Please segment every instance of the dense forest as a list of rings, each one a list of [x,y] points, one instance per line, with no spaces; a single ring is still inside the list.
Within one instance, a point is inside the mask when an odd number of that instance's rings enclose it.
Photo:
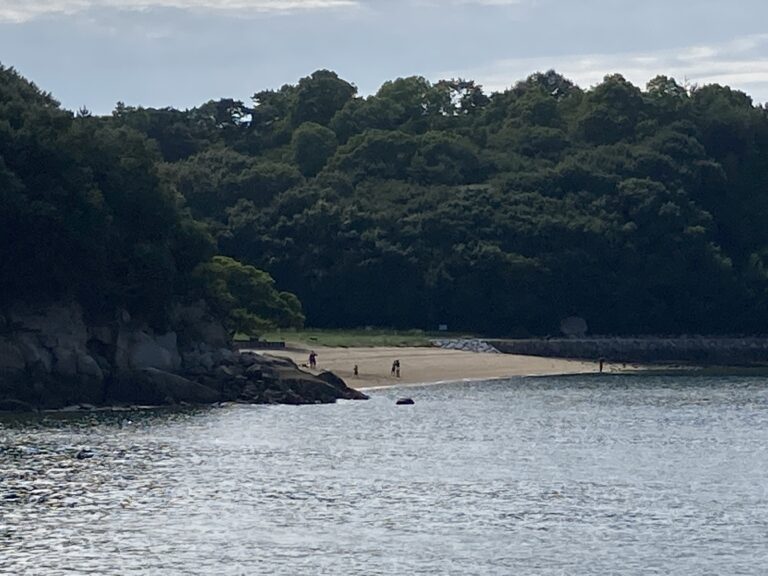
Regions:
[[[104,318],[122,307],[157,328],[164,328],[174,304],[205,300],[231,330],[259,330],[272,326],[301,326],[304,319],[299,302],[293,294],[278,291],[272,278],[265,272],[217,253],[216,242],[205,224],[193,219],[183,201],[161,175],[163,162],[156,145],[141,132],[109,118],[95,118],[83,112],[77,116],[62,109],[54,99],[10,69],[0,66],[0,311],[19,303],[80,302],[91,317]]]
[[[73,116],[11,70],[0,72],[0,276],[3,293],[14,297],[71,292],[90,302],[118,302],[157,314],[177,295],[205,294],[233,317],[291,325],[301,322],[301,301],[308,324],[318,327],[378,326],[432,328],[445,323],[450,329],[519,336],[556,333],[560,319],[574,314],[586,319],[593,334],[760,333],[768,323],[768,113],[742,92],[718,85],[685,86],[660,75],[642,89],[613,74],[586,91],[553,71],[535,74],[503,92],[487,94],[472,80],[449,80],[432,83],[418,76],[387,81],[373,96],[359,96],[354,85],[325,69],[277,90],[258,91],[248,103],[224,98],[189,110],[137,108],[118,103],[111,116],[93,117],[85,109]],[[269,290],[243,292],[248,282]]]

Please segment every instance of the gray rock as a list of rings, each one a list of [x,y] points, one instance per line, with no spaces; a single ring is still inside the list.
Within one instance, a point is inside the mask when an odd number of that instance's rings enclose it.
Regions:
[[[225,366],[221,365],[216,367],[215,372],[215,376],[220,379],[227,380],[232,379],[237,375],[234,370],[229,366]]]
[[[193,370],[201,368],[201,356],[198,350],[191,350],[186,352],[182,353],[182,365],[184,369],[189,370]]]
[[[212,352],[208,352],[200,355],[199,360],[200,366],[208,370],[212,370],[215,364]]]
[[[140,371],[147,381],[156,387],[159,395],[169,398],[176,402],[203,403],[211,403],[219,401],[220,395],[217,391],[198,383],[178,375],[153,368],[147,368]]]
[[[6,399],[0,399],[0,412],[33,412],[34,410],[33,406],[26,402],[11,398]]]
[[[88,331],[83,319],[82,310],[79,305],[72,303],[67,305],[61,304],[53,305],[42,308],[30,308],[22,306],[16,307],[11,315],[12,321],[23,331],[36,332],[42,344],[49,348],[61,347],[61,348],[85,350],[88,337]]]
[[[165,334],[159,335],[155,335],[154,339],[157,344],[163,348],[164,348],[173,354],[178,354],[178,338],[176,332],[171,331]]]
[[[52,369],[53,361],[53,357],[49,350],[42,345],[34,334],[28,333],[18,335],[16,342],[24,357],[27,366],[38,374],[50,374]]]
[[[255,353],[245,351],[247,352],[240,352],[238,356],[238,360],[241,365],[247,366],[251,366],[255,364],[260,363],[261,356]]]
[[[492,353],[497,354],[501,352],[490,344],[484,341],[477,339],[438,339],[432,341],[432,344],[437,347],[453,350],[458,350],[479,353]]]
[[[7,317],[8,328],[0,337],[0,397],[14,410],[27,409],[25,403],[32,403],[42,408],[58,409],[64,406],[101,405],[105,403],[154,404],[189,402],[206,404],[226,400],[304,404],[332,402],[339,398],[365,398],[333,374],[327,373],[319,377],[303,372],[289,359],[237,353],[228,348],[230,338],[223,326],[210,315],[205,305],[196,305],[177,315],[176,331],[157,335],[146,326],[131,323],[130,315],[124,310],[118,311],[115,325],[86,326],[78,305],[56,305],[43,308],[16,307]],[[183,353],[184,376],[174,373],[182,367],[181,345]]]
[[[367,399],[368,397],[360,392],[347,387],[343,380],[331,372],[324,372],[317,376],[302,371],[295,368],[276,368],[277,380],[268,386],[272,389],[277,389],[301,398],[303,404],[322,403],[332,403],[339,399]],[[295,403],[291,401],[284,400],[288,403]],[[265,376],[264,381],[270,381]]]
[[[26,363],[22,352],[16,344],[4,338],[0,338],[0,373],[7,372],[13,372],[22,371],[26,368]]]
[[[89,334],[91,339],[101,343],[108,346],[112,344],[114,336],[111,328],[107,326],[97,326],[89,328]]]
[[[176,339],[175,334],[171,333],[157,337],[144,330],[129,330],[123,327],[118,335],[115,361],[119,369],[124,371],[139,370],[146,368],[154,368],[167,371],[177,370],[181,365],[181,358],[175,345]]]
[[[111,372],[113,368],[110,362],[104,357],[98,354],[92,354],[93,359],[96,361],[99,367],[105,375]]]
[[[250,382],[244,386],[239,398],[241,400],[246,400],[250,402],[258,402],[261,398],[264,391],[264,385],[258,383]]]
[[[79,354],[77,357],[77,371],[79,375],[93,379],[99,382],[104,381],[104,375],[102,370],[97,361],[92,356],[85,354]]]
[[[256,364],[251,364],[246,370],[246,375],[251,378],[255,379],[259,379],[263,377],[263,366]]]
[[[233,362],[236,353],[229,349],[225,348],[218,348],[213,354],[213,359],[216,364]]]
[[[334,373],[329,371],[323,371],[315,377],[335,388],[338,394],[337,398],[350,399],[369,399],[369,397],[363,393],[348,387],[343,379],[342,379]]]
[[[267,355],[262,356],[264,364],[268,366],[286,368],[298,369],[297,364],[290,358]]]
[[[185,343],[198,342],[205,342],[215,348],[227,347],[230,342],[229,334],[220,321],[212,316],[206,304],[202,301],[192,305],[176,306],[172,314],[172,323],[176,328]]]
[[[52,368],[52,373],[68,378],[72,378],[76,376],[78,372],[78,353],[75,349],[67,347],[57,347],[54,351],[54,362]]]
[[[131,347],[133,339],[133,332],[128,326],[120,325],[117,333],[115,345],[114,362],[118,373],[126,373],[132,370],[130,359]]]

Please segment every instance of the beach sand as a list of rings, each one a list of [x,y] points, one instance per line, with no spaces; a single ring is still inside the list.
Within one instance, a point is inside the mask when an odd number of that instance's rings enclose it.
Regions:
[[[470,380],[479,380],[519,376],[595,373],[599,371],[598,363],[561,359],[516,355],[477,353],[436,348],[420,347],[333,348],[325,347],[316,347],[312,349],[317,353],[317,370],[311,370],[307,367],[309,350],[297,349],[265,352],[265,354],[281,357],[289,357],[305,370],[316,373],[325,370],[330,370],[345,380],[350,387],[358,389],[368,389],[388,386]],[[392,362],[399,359],[401,367],[400,379],[391,375]],[[605,363],[605,372],[619,371],[622,366]],[[353,370],[355,363],[359,369],[359,375],[355,377]]]

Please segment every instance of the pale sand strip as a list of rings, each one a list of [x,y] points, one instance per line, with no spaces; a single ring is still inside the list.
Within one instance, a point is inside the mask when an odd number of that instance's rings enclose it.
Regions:
[[[316,347],[317,359],[317,371],[330,370],[345,380],[349,386],[359,389],[369,389],[397,385],[406,385],[473,380],[495,379],[514,376],[528,376],[594,373],[599,371],[597,362],[591,362],[517,355],[477,353],[435,348],[402,347],[351,348]],[[289,357],[308,372],[308,350],[267,351],[269,355]],[[401,362],[401,378],[391,376],[392,362],[398,358]],[[605,372],[619,371],[620,365],[605,364]],[[355,363],[359,369],[359,375],[355,377],[353,370]]]

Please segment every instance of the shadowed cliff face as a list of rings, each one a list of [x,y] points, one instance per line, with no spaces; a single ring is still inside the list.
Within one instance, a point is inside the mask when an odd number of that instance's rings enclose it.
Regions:
[[[222,324],[210,315],[204,304],[176,307],[173,312],[170,332],[158,333],[143,323],[134,321],[125,310],[117,311],[112,321],[95,324],[88,324],[79,305],[74,303],[37,307],[16,307],[0,317],[0,410],[27,410],[35,408],[57,408],[74,405],[100,405],[118,403],[153,405],[181,403],[208,403],[224,401],[301,404],[334,401],[339,398],[363,398],[340,380],[335,378],[319,378],[301,371],[290,361],[271,359],[255,354],[240,354],[231,350],[228,335]]]

